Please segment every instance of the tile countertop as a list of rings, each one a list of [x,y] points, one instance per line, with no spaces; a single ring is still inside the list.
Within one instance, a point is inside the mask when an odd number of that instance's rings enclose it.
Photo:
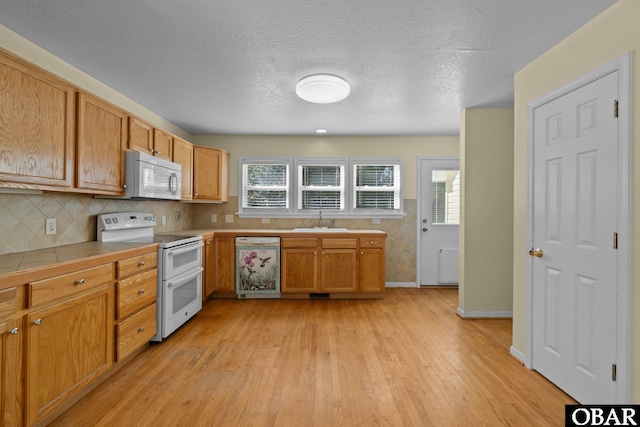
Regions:
[[[157,250],[158,245],[153,243],[135,243],[131,242],[115,243],[106,243],[94,241],[86,242],[50,248],[0,255],[0,289],[16,286],[57,275],[116,261],[124,257],[135,256]]]
[[[346,231],[295,231],[291,229],[192,229],[190,230],[184,230],[156,233],[160,235],[170,235],[189,236],[198,235],[211,237],[212,235],[224,237],[247,236],[263,236],[267,237],[276,236],[282,237],[286,236],[305,237],[320,237],[324,236],[337,237],[367,237],[386,237],[387,233],[380,230],[370,230],[350,229]]]

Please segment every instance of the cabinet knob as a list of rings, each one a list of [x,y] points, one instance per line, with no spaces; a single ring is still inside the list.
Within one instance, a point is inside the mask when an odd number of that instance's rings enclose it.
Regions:
[[[145,261],[140,261],[138,265],[140,266],[144,266],[145,265]]]
[[[362,254],[360,255],[364,255],[364,252],[363,251],[359,252]]]
[[[314,251],[314,255],[317,255],[317,251]]]
[[[82,279],[78,279],[76,282],[76,285],[81,285],[85,283],[85,279],[84,278],[80,278]]]
[[[370,244],[373,245],[374,245],[374,241],[370,241]]]
[[[13,335],[17,335],[19,331],[19,328],[15,327],[16,328],[13,328],[8,331],[9,333],[9,334]]]
[[[143,332],[145,329],[144,325],[143,327],[142,325],[138,330],[139,332]]]
[[[34,320],[31,322],[35,325],[41,325],[42,321],[42,320],[43,319],[39,318]]]
[[[141,295],[145,293],[145,289],[140,289],[142,290],[139,290],[138,294]]]

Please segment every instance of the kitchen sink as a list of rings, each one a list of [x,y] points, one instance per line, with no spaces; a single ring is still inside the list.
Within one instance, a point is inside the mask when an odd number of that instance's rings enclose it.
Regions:
[[[310,227],[308,228],[294,228],[293,231],[296,232],[346,232],[349,230],[346,228],[338,228],[316,227]]]

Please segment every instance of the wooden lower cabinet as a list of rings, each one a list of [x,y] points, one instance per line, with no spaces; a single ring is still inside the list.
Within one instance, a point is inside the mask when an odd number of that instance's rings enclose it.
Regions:
[[[22,369],[22,347],[23,333],[20,320],[13,319],[0,323],[0,425],[7,427],[17,427],[23,425],[22,401],[23,386]]]
[[[215,297],[236,297],[235,282],[235,238],[231,237],[214,237],[214,251],[215,263],[214,272],[215,276],[214,291],[213,293]]]
[[[215,289],[215,262],[214,237],[206,237],[204,239],[203,274],[203,288],[202,297],[203,301],[209,298]]]
[[[113,330],[112,326],[113,306],[111,282],[99,289],[30,313],[26,317],[26,369],[25,373],[26,389],[26,425],[32,425],[40,421],[58,407],[74,397],[75,393],[90,383],[111,367],[113,360]]]
[[[295,237],[283,237],[281,241],[282,250],[281,263],[281,289],[283,297],[289,294],[329,294],[339,297],[357,297],[358,295],[381,296],[385,289],[385,261],[384,238],[331,237],[327,238]]]

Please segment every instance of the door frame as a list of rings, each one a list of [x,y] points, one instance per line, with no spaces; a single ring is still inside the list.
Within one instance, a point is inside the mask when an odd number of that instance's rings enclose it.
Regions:
[[[630,168],[631,164],[630,147],[630,119],[631,115],[630,84],[630,68],[631,54],[627,53],[613,60],[529,103],[528,108],[527,151],[528,158],[527,211],[527,247],[522,249],[521,256],[527,256],[526,276],[526,337],[527,349],[524,359],[524,365],[533,370],[533,258],[528,255],[529,249],[533,247],[533,208],[534,148],[534,117],[535,109],[613,72],[618,72],[618,95],[619,115],[617,123],[618,127],[618,181],[620,185],[618,197],[618,235],[623,237],[618,242],[618,258],[616,270],[618,279],[616,303],[617,307],[616,327],[617,333],[616,337],[617,377],[615,387],[615,402],[620,403],[629,403],[630,396],[631,306],[630,280],[631,274],[631,213]]]
[[[422,169],[422,161],[424,160],[428,161],[433,160],[460,160],[460,156],[417,156],[416,178],[417,182],[416,230],[416,235],[417,239],[416,244],[417,248],[416,253],[416,287],[421,288],[421,275],[422,271],[421,262],[421,242],[422,228],[421,221],[422,191],[422,183],[421,179],[423,170]],[[460,222],[464,221],[461,217]]]

